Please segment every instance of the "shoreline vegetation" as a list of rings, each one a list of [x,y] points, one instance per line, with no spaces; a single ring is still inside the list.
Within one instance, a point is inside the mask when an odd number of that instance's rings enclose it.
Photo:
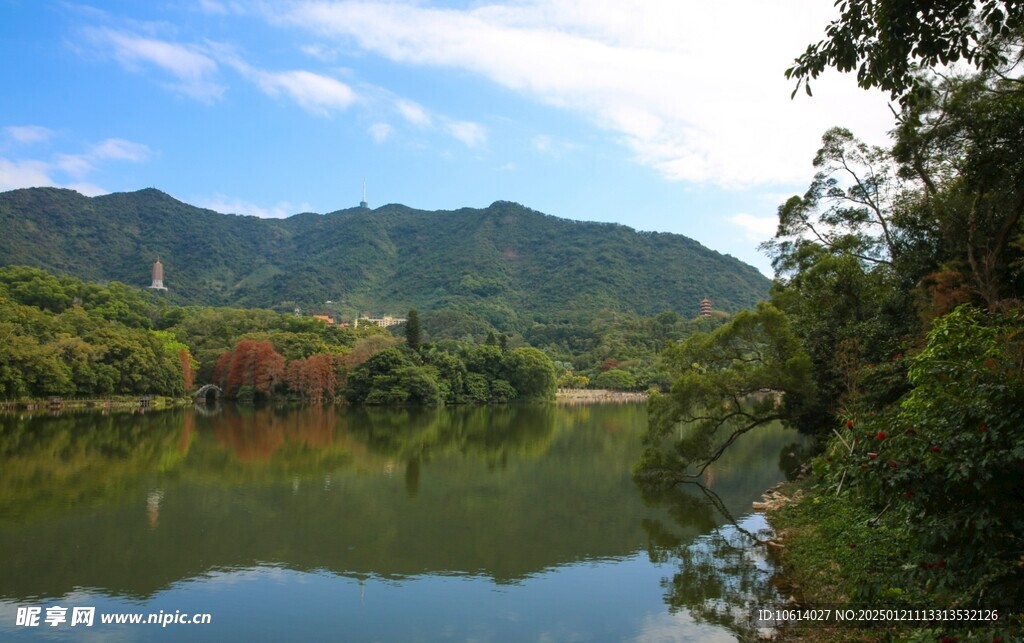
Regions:
[[[907,591],[891,589],[887,598],[876,598],[870,601],[857,600],[857,589],[867,583],[880,581],[907,564],[904,553],[888,531],[847,497],[826,493],[813,477],[806,476],[797,480],[780,483],[765,492],[759,500],[752,503],[753,510],[764,514],[774,534],[765,544],[776,569],[770,582],[780,594],[783,610],[817,610],[844,608],[875,610],[923,610],[943,607],[926,601],[907,605]],[[997,621],[898,622],[882,620],[864,623],[842,625],[834,622],[794,621],[778,625],[771,636],[771,640],[798,643],[824,640],[846,642],[897,640],[902,641],[991,641],[1016,640],[1021,633],[1021,610],[1006,610],[993,603],[990,607],[1000,613]]]
[[[650,318],[610,314],[590,320],[535,324],[530,328],[470,333],[444,310],[427,313],[438,324],[421,323],[417,309],[410,309],[404,325],[387,329],[368,324],[355,328],[332,325],[315,316],[290,314],[266,310],[181,306],[162,296],[118,283],[97,284],[24,266],[0,266],[0,405],[46,407],[58,396],[67,404],[98,405],[129,404],[144,396],[186,397],[203,383],[216,384],[225,400],[252,401],[276,399],[324,400],[343,397],[351,404],[395,406],[554,400],[557,388],[622,391],[630,402],[647,399],[643,391],[668,388],[670,381],[659,360],[665,346],[725,323],[730,316],[722,311],[687,321],[671,310]],[[586,399],[623,399],[617,394],[587,392]]]
[[[151,395],[117,395],[95,398],[64,398],[56,395],[46,398],[30,398],[11,400],[0,400],[0,411],[19,411],[23,410],[34,411],[47,410],[54,411],[77,410],[94,410],[107,411],[113,409],[161,410],[190,405],[195,401],[190,397],[171,397]]]
[[[119,395],[100,398],[82,399],[53,396],[48,398],[31,398],[15,400],[0,400],[0,411],[12,411],[27,410],[32,411],[49,410],[53,411],[78,410],[140,409],[151,410],[161,410],[191,405],[197,401],[190,397],[180,397]],[[648,397],[647,392],[621,391],[602,389],[558,389],[554,400],[556,404],[576,405],[606,403],[645,403]],[[347,405],[342,398],[333,403]]]

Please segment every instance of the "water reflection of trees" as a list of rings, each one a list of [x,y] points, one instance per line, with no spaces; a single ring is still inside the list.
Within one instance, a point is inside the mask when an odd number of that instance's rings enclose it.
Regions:
[[[211,415],[188,409],[138,415],[129,413],[2,414],[0,425],[0,519],[22,519],[72,506],[109,504],[129,501],[156,476],[171,476],[176,479],[223,484],[315,478],[344,469],[375,471],[404,466],[409,496],[416,496],[421,466],[442,454],[481,459],[491,468],[504,468],[510,456],[536,458],[548,449],[555,434],[555,410],[552,406],[464,407],[449,409],[351,409],[316,405],[298,408],[228,406]]]
[[[630,556],[642,538],[641,521],[653,512],[639,503],[626,466],[638,456],[641,410],[630,408],[580,411],[541,406],[453,408],[450,413],[358,413],[351,409],[254,407],[243,412],[228,405],[214,418],[186,412],[161,428],[152,423],[162,414],[146,414],[142,428],[122,427],[139,435],[106,455],[100,445],[117,441],[100,430],[78,426],[89,461],[87,488],[103,484],[124,489],[118,496],[96,496],[105,507],[78,511],[64,503],[23,524],[0,520],[0,551],[18,551],[19,555],[0,564],[0,596],[60,596],[81,585],[145,597],[168,584],[197,576],[212,568],[244,568],[269,561],[297,570],[394,578],[431,573],[486,574],[498,583],[514,583],[546,569],[580,561]],[[11,444],[6,453],[40,469],[68,427],[45,428],[41,446],[17,438],[20,428],[3,435]],[[132,476],[120,468],[130,461],[138,465]]]
[[[711,470],[705,475],[704,482],[683,483],[670,488],[640,485],[644,502],[666,509],[673,523],[648,518],[642,523],[648,538],[648,555],[653,562],[677,564],[678,570],[671,576],[662,580],[665,601],[671,612],[684,610],[695,620],[725,627],[742,640],[757,640],[764,634],[757,620],[757,610],[778,605],[782,598],[770,581],[773,573],[764,544],[771,532],[761,516],[748,515],[737,518],[730,506],[736,506],[733,499],[725,499],[708,486],[709,481],[732,492],[735,486],[729,479],[737,470],[736,465],[749,457],[744,453],[736,453],[733,462],[723,462],[725,472]],[[792,478],[799,470],[801,460],[813,446],[803,440],[786,444],[778,451],[778,477]],[[762,457],[768,456],[761,443],[751,450],[751,443],[744,446],[748,453],[760,452]],[[766,490],[771,483],[754,489]],[[747,499],[744,510],[751,508]]]
[[[125,412],[102,414],[91,412],[66,413],[56,417],[45,414],[0,414],[0,511],[0,522],[16,522],[70,507],[110,504],[127,497],[149,475],[173,469],[182,458],[179,441],[183,420],[181,411],[166,411],[141,415]]]
[[[544,452],[550,440],[554,423],[554,409],[546,404],[522,406],[485,407],[475,406],[437,409],[421,408],[410,408],[399,411],[373,408],[356,409],[350,412],[350,430],[357,435],[365,436],[366,445],[376,452],[402,457],[420,455],[437,450],[493,456],[513,452],[518,455],[538,455]]]

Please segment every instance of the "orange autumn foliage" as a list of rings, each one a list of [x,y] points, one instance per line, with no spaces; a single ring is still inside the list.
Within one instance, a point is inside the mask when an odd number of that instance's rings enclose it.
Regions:
[[[259,394],[268,398],[283,379],[285,367],[285,358],[276,352],[270,343],[251,340],[243,340],[238,342],[233,350],[220,356],[216,365],[214,378],[220,385],[228,397],[234,396],[242,386],[251,386]]]
[[[333,355],[323,354],[317,354],[304,359],[294,360],[288,364],[284,376],[284,380],[289,390],[302,397],[310,399],[333,398],[337,390],[338,381],[335,367],[337,359]]]

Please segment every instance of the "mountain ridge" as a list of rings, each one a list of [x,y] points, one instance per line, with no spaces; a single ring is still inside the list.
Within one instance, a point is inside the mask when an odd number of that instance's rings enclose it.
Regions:
[[[718,308],[735,313],[766,296],[770,281],[754,268],[679,234],[637,231],[623,224],[576,221],[542,213],[509,201],[496,201],[486,208],[427,211],[392,203],[373,209],[354,207],[323,213],[302,212],[280,220],[221,213],[187,204],[155,188],[90,197],[60,188],[29,188],[0,193],[0,265],[24,264],[98,281],[117,280],[144,288],[149,282],[149,269],[157,255],[162,259],[170,298],[178,303],[276,308],[323,308],[328,300],[342,316],[363,313],[402,313],[413,306],[423,310],[455,309],[473,313],[499,328],[517,328],[536,320],[587,319],[604,309],[650,316],[668,310],[693,317],[701,297],[709,296]]]

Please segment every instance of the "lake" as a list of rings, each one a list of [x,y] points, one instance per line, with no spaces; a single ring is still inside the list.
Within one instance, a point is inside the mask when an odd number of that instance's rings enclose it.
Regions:
[[[733,641],[754,631],[749,611],[776,599],[763,547],[752,547],[743,532],[757,532],[767,525],[749,506],[768,488],[784,478],[803,445],[796,433],[772,425],[745,436],[704,476],[709,492],[692,486],[658,497],[645,497],[630,477],[647,419],[644,405],[612,405],[359,409],[338,407],[189,409],[142,414],[0,415],[0,640],[605,641]],[[100,619],[152,615],[161,623],[103,623]],[[209,623],[174,622],[209,613]]]

